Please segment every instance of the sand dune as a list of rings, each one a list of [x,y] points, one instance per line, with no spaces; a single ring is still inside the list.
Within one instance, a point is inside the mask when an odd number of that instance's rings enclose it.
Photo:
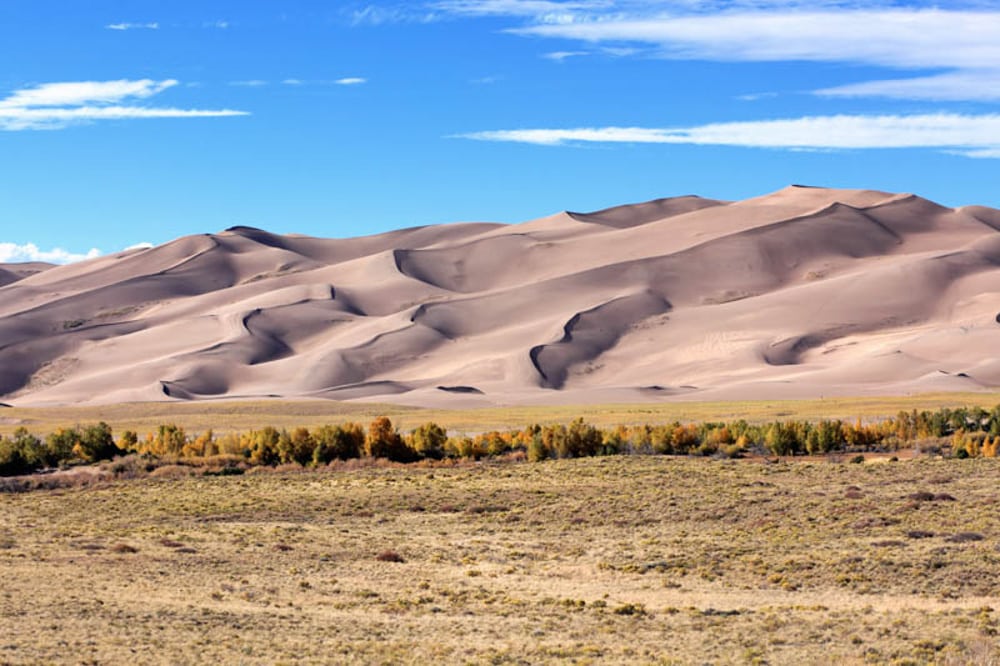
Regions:
[[[39,264],[0,264],[0,401],[18,405],[266,397],[387,400],[420,405],[470,405],[863,395],[936,390],[980,390],[1000,388],[1000,211],[979,206],[950,209],[913,195],[794,186],[736,203],[681,196],[587,213],[565,212],[517,225],[479,224],[436,225],[347,240],[284,236],[242,226],[62,267]]]

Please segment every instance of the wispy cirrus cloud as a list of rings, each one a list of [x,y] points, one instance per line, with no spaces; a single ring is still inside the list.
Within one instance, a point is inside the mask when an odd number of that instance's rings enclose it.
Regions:
[[[921,0],[904,5],[886,0],[864,3],[853,0],[609,0],[577,1],[536,0],[442,0],[431,5],[448,15],[508,17],[515,22],[507,31],[521,36],[573,41],[593,47],[620,49],[669,59],[729,62],[780,62],[791,61],[858,64],[903,70],[948,70],[926,75],[863,82],[817,91],[823,95],[950,101],[997,100],[996,82],[1000,75],[1000,14],[995,3],[957,0],[943,5]],[[579,53],[578,49],[564,49],[554,53]]]
[[[901,99],[936,101],[970,101],[991,102],[1000,100],[1000,68],[996,69],[978,69],[962,71],[954,71],[928,76],[870,81],[827,88],[815,91],[818,95],[832,97],[877,97]]]
[[[543,54],[544,58],[557,62],[562,62],[568,59],[578,57],[582,57],[590,55],[590,51],[556,51]]]
[[[178,81],[172,79],[156,81],[150,79],[134,80],[122,80],[109,81],[89,81],[48,83],[17,90],[0,100],[0,130],[9,131],[59,129],[75,124],[105,120],[164,118],[196,118],[242,116],[249,112],[227,109],[187,109],[139,105],[138,103],[177,85]]]
[[[850,115],[812,116],[788,119],[717,123],[675,128],[612,127],[557,129],[523,129],[477,132],[457,136],[465,139],[522,143],[551,146],[593,143],[684,144],[802,150],[881,149],[926,148],[961,154],[969,157],[1000,158],[1000,114],[965,115],[941,113],[917,115]]]
[[[1000,11],[957,11],[933,9],[882,9],[877,10],[750,12],[679,16],[621,17],[531,25],[510,29],[517,34],[592,42],[638,43],[656,47],[661,57],[726,61],[791,61],[850,62],[899,68],[942,67],[962,68],[993,67],[1000,59]]]
[[[432,23],[442,18],[442,14],[426,7],[414,6],[415,2],[410,4],[380,5],[370,4],[359,7],[347,8],[342,10],[351,24],[355,26],[375,26],[396,23]]]
[[[616,2],[609,0],[440,0],[431,4],[437,9],[449,13],[476,16],[503,16],[526,17],[543,22],[560,22],[592,17],[595,13],[599,15],[617,9],[623,4],[633,4]],[[655,3],[644,3],[651,5]]]
[[[105,28],[109,30],[119,31],[138,30],[158,30],[161,25],[157,22],[120,22],[106,25]]]
[[[342,78],[327,80],[307,80],[295,78],[287,78],[277,82],[282,85],[295,87],[315,85],[316,86],[353,86],[362,85],[368,83],[368,79],[363,77],[344,77]],[[250,80],[242,80],[232,81],[227,85],[241,87],[262,87],[272,85],[270,81],[259,79],[252,79]]]

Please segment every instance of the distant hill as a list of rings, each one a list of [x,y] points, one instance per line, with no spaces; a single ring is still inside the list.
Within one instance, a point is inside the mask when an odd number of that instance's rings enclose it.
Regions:
[[[624,402],[673,398],[758,399],[979,389],[1000,387],[1000,211],[983,207],[946,208],[914,195],[792,186],[771,194],[734,203],[684,196],[588,213],[561,213],[522,224],[457,224],[430,226],[353,239],[321,239],[238,227],[65,266],[0,264],[0,400],[17,405],[280,396],[386,400],[423,405]]]
[[[24,263],[0,263],[0,287],[7,285],[53,267],[55,265],[41,262],[26,262]]]

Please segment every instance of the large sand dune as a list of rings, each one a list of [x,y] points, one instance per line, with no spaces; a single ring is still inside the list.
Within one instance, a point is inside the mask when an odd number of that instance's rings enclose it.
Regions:
[[[518,225],[478,224],[439,225],[347,240],[284,236],[242,226],[66,266],[0,264],[0,399],[19,405],[278,396],[384,400],[431,405],[795,397],[997,388],[1000,384],[1000,211],[977,206],[949,209],[912,195],[795,186],[737,203],[682,196],[590,213],[563,213]]]

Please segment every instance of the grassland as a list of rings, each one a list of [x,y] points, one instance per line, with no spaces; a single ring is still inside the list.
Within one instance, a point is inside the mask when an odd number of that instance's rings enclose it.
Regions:
[[[635,456],[522,463],[462,464],[438,468],[344,464],[334,470],[281,470],[235,477],[146,478],[89,487],[0,495],[0,663],[551,663],[998,664],[1000,529],[999,460],[873,460],[861,465],[832,460],[783,463]]]
[[[212,429],[217,433],[254,429],[270,425],[277,428],[310,427],[351,420],[366,424],[378,415],[385,415],[405,431],[431,420],[451,430],[471,433],[495,429],[520,428],[533,423],[544,424],[567,423],[578,416],[585,416],[588,422],[601,427],[638,424],[656,425],[675,421],[690,422],[746,420],[750,421],[844,419],[852,422],[857,418],[868,420],[895,415],[898,411],[980,406],[990,408],[1000,403],[1000,393],[937,393],[906,396],[865,397],[775,401],[717,402],[670,402],[612,405],[560,406],[501,406],[490,408],[455,410],[423,409],[388,404],[321,401],[224,401],[129,403],[100,406],[20,407],[0,409],[0,435],[10,435],[19,425],[42,434],[73,424],[105,421],[117,432],[132,430],[141,434],[155,430],[159,424],[174,423],[192,434]]]

